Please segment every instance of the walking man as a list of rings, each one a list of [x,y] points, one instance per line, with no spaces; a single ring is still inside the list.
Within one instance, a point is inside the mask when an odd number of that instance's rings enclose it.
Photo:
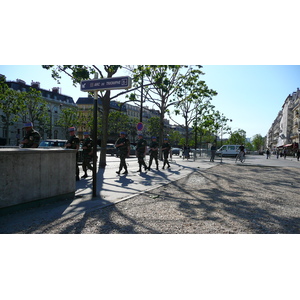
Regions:
[[[150,154],[149,165],[148,169],[150,172],[150,168],[152,164],[153,159],[155,160],[156,164],[156,170],[158,170],[158,149],[159,145],[157,141],[155,136],[152,137],[152,142],[150,144],[150,151],[149,149]]]
[[[215,144],[214,143],[211,147],[211,155],[210,162],[214,162],[216,151],[217,149]]]
[[[82,168],[84,172],[84,175],[80,178],[86,178],[88,177],[87,173],[87,169],[92,170],[94,170],[93,169],[90,162],[91,162],[93,155],[93,142],[90,137],[90,133],[88,132],[84,132],[84,139],[82,145],[82,149],[83,149],[82,153],[83,157]]]
[[[120,161],[119,170],[115,172],[119,175],[121,171],[124,166],[124,170],[125,170],[123,174],[128,174],[128,172],[126,162],[126,158],[129,157],[130,151],[130,144],[129,140],[125,137],[126,135],[126,133],[125,132],[121,132],[119,137],[115,144],[115,147],[118,149],[120,157]]]
[[[169,154],[171,147],[169,143],[168,142],[168,138],[164,138],[164,143],[162,144],[162,148],[163,156],[164,160],[162,169],[164,169],[166,164],[167,166],[168,164],[168,168],[170,168],[170,165],[168,159]]]
[[[136,154],[138,159],[139,169],[137,172],[141,172],[141,167],[143,166],[145,170],[145,172],[148,168],[144,160],[144,158],[146,154],[147,147],[147,143],[145,139],[143,138],[143,134],[140,133],[138,136],[139,139],[136,146]]]

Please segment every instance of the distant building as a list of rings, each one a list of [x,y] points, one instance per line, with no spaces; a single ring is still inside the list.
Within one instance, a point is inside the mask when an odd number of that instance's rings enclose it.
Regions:
[[[300,130],[299,122],[300,104],[299,106],[300,98],[300,91],[298,87],[296,92],[291,94],[286,98],[282,107],[273,123],[268,132],[266,140],[266,147],[273,150],[277,148],[287,147],[291,150],[299,147],[299,128]]]
[[[61,94],[60,88],[56,87],[52,88],[52,90],[48,90],[40,88],[40,82],[36,82],[32,81],[30,85],[26,84],[26,82],[20,79],[15,80],[17,81],[6,81],[7,86],[13,90],[20,91],[29,91],[30,88],[33,88],[41,92],[41,96],[46,101],[48,105],[49,119],[49,124],[46,125],[48,129],[44,131],[39,131],[43,139],[51,138],[58,139],[65,139],[66,135],[65,130],[61,127],[56,125],[58,119],[62,109],[66,107],[76,107],[72,97]],[[0,137],[6,139],[8,136],[9,145],[19,145],[19,140],[23,138],[24,134],[23,129],[23,121],[21,120],[9,126],[8,132],[0,121]],[[0,116],[2,113],[1,108],[0,110]],[[31,120],[25,120],[28,121],[33,121]]]

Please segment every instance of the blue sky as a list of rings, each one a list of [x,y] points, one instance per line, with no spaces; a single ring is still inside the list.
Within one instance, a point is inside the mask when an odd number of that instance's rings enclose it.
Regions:
[[[256,134],[266,135],[272,123],[276,117],[284,102],[287,96],[300,88],[300,65],[294,65],[204,65],[202,70],[205,74],[203,77],[209,88],[216,90],[218,94],[212,101],[216,108],[228,118],[233,120],[230,124],[233,130],[242,129],[246,131],[247,137],[252,137]],[[75,102],[79,97],[86,96],[86,93],[80,91],[80,87],[74,87],[68,78],[64,78],[59,85],[52,79],[50,71],[44,69],[39,65],[0,65],[0,74],[4,74],[8,80],[23,79],[29,84],[33,81],[40,81],[42,89],[51,89],[55,86],[61,86],[62,94],[72,96]]]

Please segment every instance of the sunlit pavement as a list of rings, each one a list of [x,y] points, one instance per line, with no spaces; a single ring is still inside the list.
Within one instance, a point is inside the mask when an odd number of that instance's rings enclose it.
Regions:
[[[120,175],[116,174],[119,164],[119,159],[115,157],[107,156],[107,164],[106,168],[98,170],[97,177],[97,197],[92,197],[93,191],[92,180],[91,176],[85,179],[81,179],[77,184],[76,201],[80,202],[93,199],[98,202],[100,206],[112,204],[133,196],[141,192],[156,188],[160,186],[184,177],[195,170],[203,170],[217,165],[230,164],[244,167],[253,165],[257,166],[274,167],[300,167],[300,162],[295,158],[287,157],[286,159],[282,158],[277,159],[275,155],[266,160],[266,156],[251,155],[247,155],[245,163],[236,162],[235,158],[225,157],[216,157],[215,162],[210,162],[210,157],[203,157],[197,158],[194,162],[193,157],[187,161],[177,156],[173,157],[170,162],[171,168],[162,170],[162,161],[159,161],[159,171],[155,170],[156,166],[152,164],[153,168],[149,171],[136,172],[138,169],[137,158],[132,157],[127,160],[129,174],[125,175]],[[88,175],[92,175],[92,171],[88,171]],[[149,157],[147,155],[146,160],[147,165]],[[80,165],[81,172],[80,176],[82,176],[82,170]]]
[[[162,161],[159,161],[159,171],[155,170],[156,165],[151,171],[137,173],[138,167],[137,158],[133,157],[127,159],[129,175],[120,175],[116,174],[119,164],[119,159],[115,157],[107,156],[107,165],[105,169],[99,169],[97,175],[97,196],[93,198],[92,176],[76,182],[76,189],[75,199],[58,202],[33,209],[18,212],[0,217],[0,233],[12,233],[18,231],[20,227],[24,230],[32,225],[57,219],[66,219],[81,214],[125,200],[138,194],[158,187],[181,178],[196,170],[201,171],[215,166],[219,166],[231,164],[242,169],[250,166],[275,167],[291,167],[300,168],[300,162],[295,158],[288,157],[285,159],[274,156],[267,160],[265,156],[251,156],[247,155],[245,163],[236,163],[234,158],[222,157],[222,163],[220,158],[216,157],[215,162],[210,162],[210,157],[200,157],[195,162],[192,158],[186,161],[176,155],[170,162],[171,168],[162,170]],[[80,176],[83,175],[81,164],[80,166]],[[147,155],[146,162],[150,159]],[[88,171],[90,176],[92,172]]]

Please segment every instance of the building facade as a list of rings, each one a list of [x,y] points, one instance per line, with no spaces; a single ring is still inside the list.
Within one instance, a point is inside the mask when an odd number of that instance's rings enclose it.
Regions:
[[[32,81],[30,85],[26,84],[26,82],[20,79],[15,80],[17,81],[6,81],[7,86],[14,90],[24,92],[28,92],[31,87],[41,92],[42,98],[47,102],[49,117],[49,124],[47,124],[47,129],[40,131],[42,141],[43,140],[48,138],[59,139],[66,139],[66,134],[65,129],[57,125],[57,121],[63,108],[72,108],[77,107],[72,97],[61,94],[60,88],[56,87],[52,88],[52,90],[47,90],[40,88],[40,82],[36,82]],[[23,126],[24,120],[20,120],[10,125],[8,130],[1,121],[0,123],[0,138],[3,140],[8,138],[8,145],[18,145],[20,140],[24,137]],[[0,116],[3,113],[0,108]],[[26,120],[26,122],[30,122],[33,120]]]
[[[296,92],[289,95],[285,100],[281,110],[272,124],[268,132],[266,140],[266,147],[272,150],[279,148],[289,148],[290,152],[292,152],[299,147],[299,128],[300,130],[299,121],[299,116],[300,108],[299,104],[300,100],[300,91],[298,87]]]

